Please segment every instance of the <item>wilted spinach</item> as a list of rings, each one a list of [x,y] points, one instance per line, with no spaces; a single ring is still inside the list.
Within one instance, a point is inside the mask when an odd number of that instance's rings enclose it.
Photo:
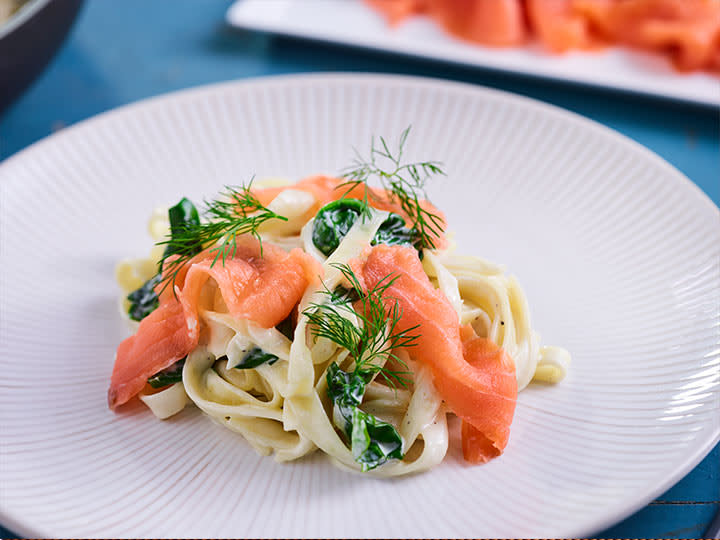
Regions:
[[[174,384],[182,381],[182,373],[186,358],[186,357],[179,360],[169,367],[159,372],[148,379],[148,383],[154,388],[160,388]]]
[[[176,237],[195,227],[199,226],[200,222],[199,214],[194,204],[188,199],[183,197],[179,202],[168,210],[168,214],[170,225],[171,238]],[[165,258],[177,252],[178,250],[176,245],[171,242],[166,244],[165,252],[163,257]],[[201,249],[197,248],[193,254],[198,253]]]
[[[272,365],[278,360],[278,356],[266,352],[262,349],[258,347],[254,347],[245,355],[239,364],[234,367],[237,369],[249,369],[254,368],[265,363]]]
[[[128,310],[128,314],[131,319],[139,322],[157,308],[159,304],[158,296],[155,292],[154,287],[161,282],[161,274],[157,274],[144,283],[140,288],[134,291],[127,296],[130,306]]]
[[[365,205],[362,201],[354,199],[340,199],[326,205],[318,211],[313,224],[312,240],[317,249],[327,256],[331,255],[337,248],[357,219],[362,215]],[[404,219],[400,215],[391,213],[379,228],[372,241],[372,245],[382,244],[393,245],[404,245],[413,246],[417,236],[414,230],[406,228]]]
[[[363,370],[356,370],[349,373],[342,370],[334,361],[328,368],[326,379],[328,386],[327,392],[333,403],[333,422],[344,435],[349,443],[353,457],[361,466],[364,473],[375,468],[392,459],[402,459],[402,438],[393,426],[359,409],[366,385],[371,373]]]

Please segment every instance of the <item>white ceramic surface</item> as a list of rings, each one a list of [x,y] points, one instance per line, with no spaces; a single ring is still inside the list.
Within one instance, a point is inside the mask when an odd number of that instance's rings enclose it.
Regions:
[[[498,49],[469,44],[450,36],[425,17],[415,17],[394,28],[389,27],[383,18],[359,0],[237,0],[227,12],[227,20],[233,26],[297,37],[343,44],[451,62],[458,64],[490,68],[566,81],[616,89],[711,105],[720,105],[720,80],[715,76],[705,73],[679,73],[673,69],[669,61],[657,55],[615,48],[593,53],[577,51],[558,56],[549,54],[536,44],[520,48]]]
[[[720,352],[718,348],[720,256],[720,212],[691,182],[654,154],[614,132],[562,110],[508,94],[467,85],[398,76],[307,75],[222,84],[157,98],[109,112],[50,137],[0,164],[0,522],[30,536],[157,536],[583,537],[614,523],[661,493],[696,465],[720,438]],[[412,123],[408,157],[444,160],[450,177],[430,187],[430,196],[447,214],[461,250],[506,264],[526,288],[535,325],[547,343],[566,346],[574,356],[570,376],[559,386],[532,385],[521,394],[506,454],[484,466],[463,464],[456,441],[445,462],[430,473],[396,480],[375,480],[337,470],[320,453],[298,463],[280,465],[254,453],[241,438],[190,409],[163,423],[137,404],[116,415],[106,408],[106,393],[115,347],[128,333],[117,312],[113,266],[119,258],[147,253],[146,219],[155,205],[213,194],[224,184],[237,183],[255,174],[297,177],[338,170],[352,158],[351,147],[366,148],[373,133],[395,136]]]

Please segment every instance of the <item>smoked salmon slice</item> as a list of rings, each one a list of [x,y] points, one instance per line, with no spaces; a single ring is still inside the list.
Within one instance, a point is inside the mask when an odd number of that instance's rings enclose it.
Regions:
[[[481,44],[493,46],[512,46],[522,44],[526,38],[526,28],[522,5],[519,0],[429,0],[429,13],[439,21],[449,33],[453,34],[462,39]]]
[[[252,320],[264,328],[273,327],[285,319],[300,299],[311,282],[318,279],[322,272],[320,263],[300,249],[294,249],[288,253],[281,248],[267,242],[263,243],[261,255],[260,243],[248,234],[237,238],[237,247],[234,257],[226,260],[224,266],[220,259],[213,265],[215,254],[205,251],[196,256],[187,267],[178,296],[187,309],[187,315],[197,319],[197,309],[203,286],[211,277],[216,282],[230,314],[236,318]]]
[[[312,215],[315,215],[320,208],[326,204],[335,200],[341,196],[343,191],[336,192],[336,188],[343,182],[339,179],[323,175],[314,175],[301,180],[294,184],[290,185],[257,189],[253,189],[252,192],[262,205],[267,207],[280,193],[288,189],[308,192],[314,196],[316,202],[312,210]]]
[[[590,26],[605,40],[669,54],[678,69],[684,71],[703,69],[712,69],[720,49],[720,0],[625,0],[618,2],[607,0],[573,0],[572,6],[575,13],[585,18]]]
[[[108,403],[111,409],[125,403],[142,390],[148,378],[168,367],[184,357],[197,345],[198,337],[197,325],[190,328],[182,304],[174,300],[161,303],[159,307],[142,320],[136,333],[123,341],[118,346],[108,394]]]
[[[487,399],[484,411],[486,415],[482,420],[483,426],[472,425],[464,421],[462,425],[462,445],[464,458],[471,463],[481,463],[501,454],[509,438],[509,432],[515,408],[508,408],[502,396],[517,396],[517,381],[513,362],[506,352],[489,339],[478,337],[470,325],[466,325],[461,328],[461,337],[463,344],[464,359],[485,378],[486,385],[494,390],[499,397],[495,399]]]
[[[573,49],[586,49],[598,43],[590,31],[587,20],[575,11],[572,0],[526,0],[528,20],[532,29],[547,48],[554,52],[563,52]]]
[[[429,0],[364,0],[371,6],[382,13],[387,19],[390,24],[396,24],[400,22],[404,19],[410,16],[426,12],[429,4]]]
[[[356,259],[350,264],[363,287],[372,288],[389,275],[398,277],[386,291],[388,310],[396,300],[403,313],[398,325],[398,330],[407,330],[419,324],[417,344],[408,350],[412,357],[430,367],[436,389],[451,410],[467,424],[462,430],[464,454],[469,461],[478,462],[486,461],[502,453],[507,444],[517,397],[517,386],[514,363],[504,352],[491,342],[478,338],[469,328],[461,331],[457,314],[443,293],[433,287],[423,269],[416,251],[406,247],[379,245],[368,250],[366,260]]]
[[[434,18],[450,33],[462,39],[491,46],[507,46],[520,44],[526,39],[526,28],[521,0],[366,0],[367,3],[383,14],[390,24],[396,24],[411,15],[426,14]]]
[[[197,347],[200,335],[199,306],[203,287],[210,278],[215,281],[229,312],[236,318],[249,319],[266,328],[275,326],[285,319],[300,300],[310,283],[318,279],[322,272],[320,264],[299,248],[288,252],[267,242],[263,243],[261,252],[260,243],[252,236],[244,235],[237,238],[237,248],[233,257],[227,258],[224,265],[220,259],[212,266],[215,255],[207,250],[194,257],[178,275],[175,283],[177,299],[168,289],[161,295],[159,307],[142,321],[136,334],[123,341],[118,347],[108,397],[109,407],[114,408],[126,402],[141,391],[149,377],[170,366]]]

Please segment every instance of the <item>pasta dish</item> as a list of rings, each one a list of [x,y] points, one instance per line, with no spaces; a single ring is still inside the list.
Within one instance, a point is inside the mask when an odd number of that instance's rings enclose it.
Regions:
[[[341,177],[313,176],[294,183],[273,178],[227,189],[199,210],[187,199],[151,215],[149,230],[156,243],[148,258],[122,261],[115,272],[123,292],[122,311],[137,331],[118,346],[107,400],[114,411],[137,396],[159,419],[169,418],[191,403],[220,425],[240,434],[259,454],[273,454],[277,461],[291,461],[320,449],[342,468],[379,476],[394,476],[427,470],[444,460],[449,444],[448,415],[459,417],[464,459],[475,464],[500,456],[508,443],[518,392],[534,380],[554,383],[564,378],[570,358],[563,348],[542,346],[531,325],[527,301],[519,283],[499,266],[476,256],[456,254],[444,214],[425,197],[425,183],[444,174],[439,161],[403,162],[403,153],[410,128],[402,132],[396,152],[381,138],[373,143],[368,158],[358,157]]]

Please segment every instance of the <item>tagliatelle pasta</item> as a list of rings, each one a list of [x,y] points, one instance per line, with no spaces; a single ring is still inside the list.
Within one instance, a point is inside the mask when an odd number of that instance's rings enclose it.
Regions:
[[[392,189],[365,191],[369,198],[358,195],[359,181],[348,183],[328,177],[313,177],[297,184],[256,185],[231,192],[210,206],[210,219],[204,223],[187,199],[169,211],[152,214],[150,230],[155,240],[165,239],[147,260],[119,263],[117,277],[124,296],[124,311],[140,321],[136,334],[119,346],[109,394],[110,407],[117,408],[137,394],[158,418],[167,418],[194,404],[217,423],[240,434],[259,454],[273,454],[277,461],[292,461],[320,448],[340,467],[379,476],[397,476],[429,469],[444,460],[449,442],[447,415],[456,413],[462,420],[463,453],[468,460],[480,463],[500,454],[507,444],[516,396],[532,379],[557,383],[566,373],[570,355],[559,347],[542,347],[530,323],[528,304],[519,284],[498,266],[477,257],[454,255],[443,237],[445,218],[427,202],[405,205]],[[152,270],[160,259],[164,268],[156,277]],[[218,228],[225,218],[228,229]]]

